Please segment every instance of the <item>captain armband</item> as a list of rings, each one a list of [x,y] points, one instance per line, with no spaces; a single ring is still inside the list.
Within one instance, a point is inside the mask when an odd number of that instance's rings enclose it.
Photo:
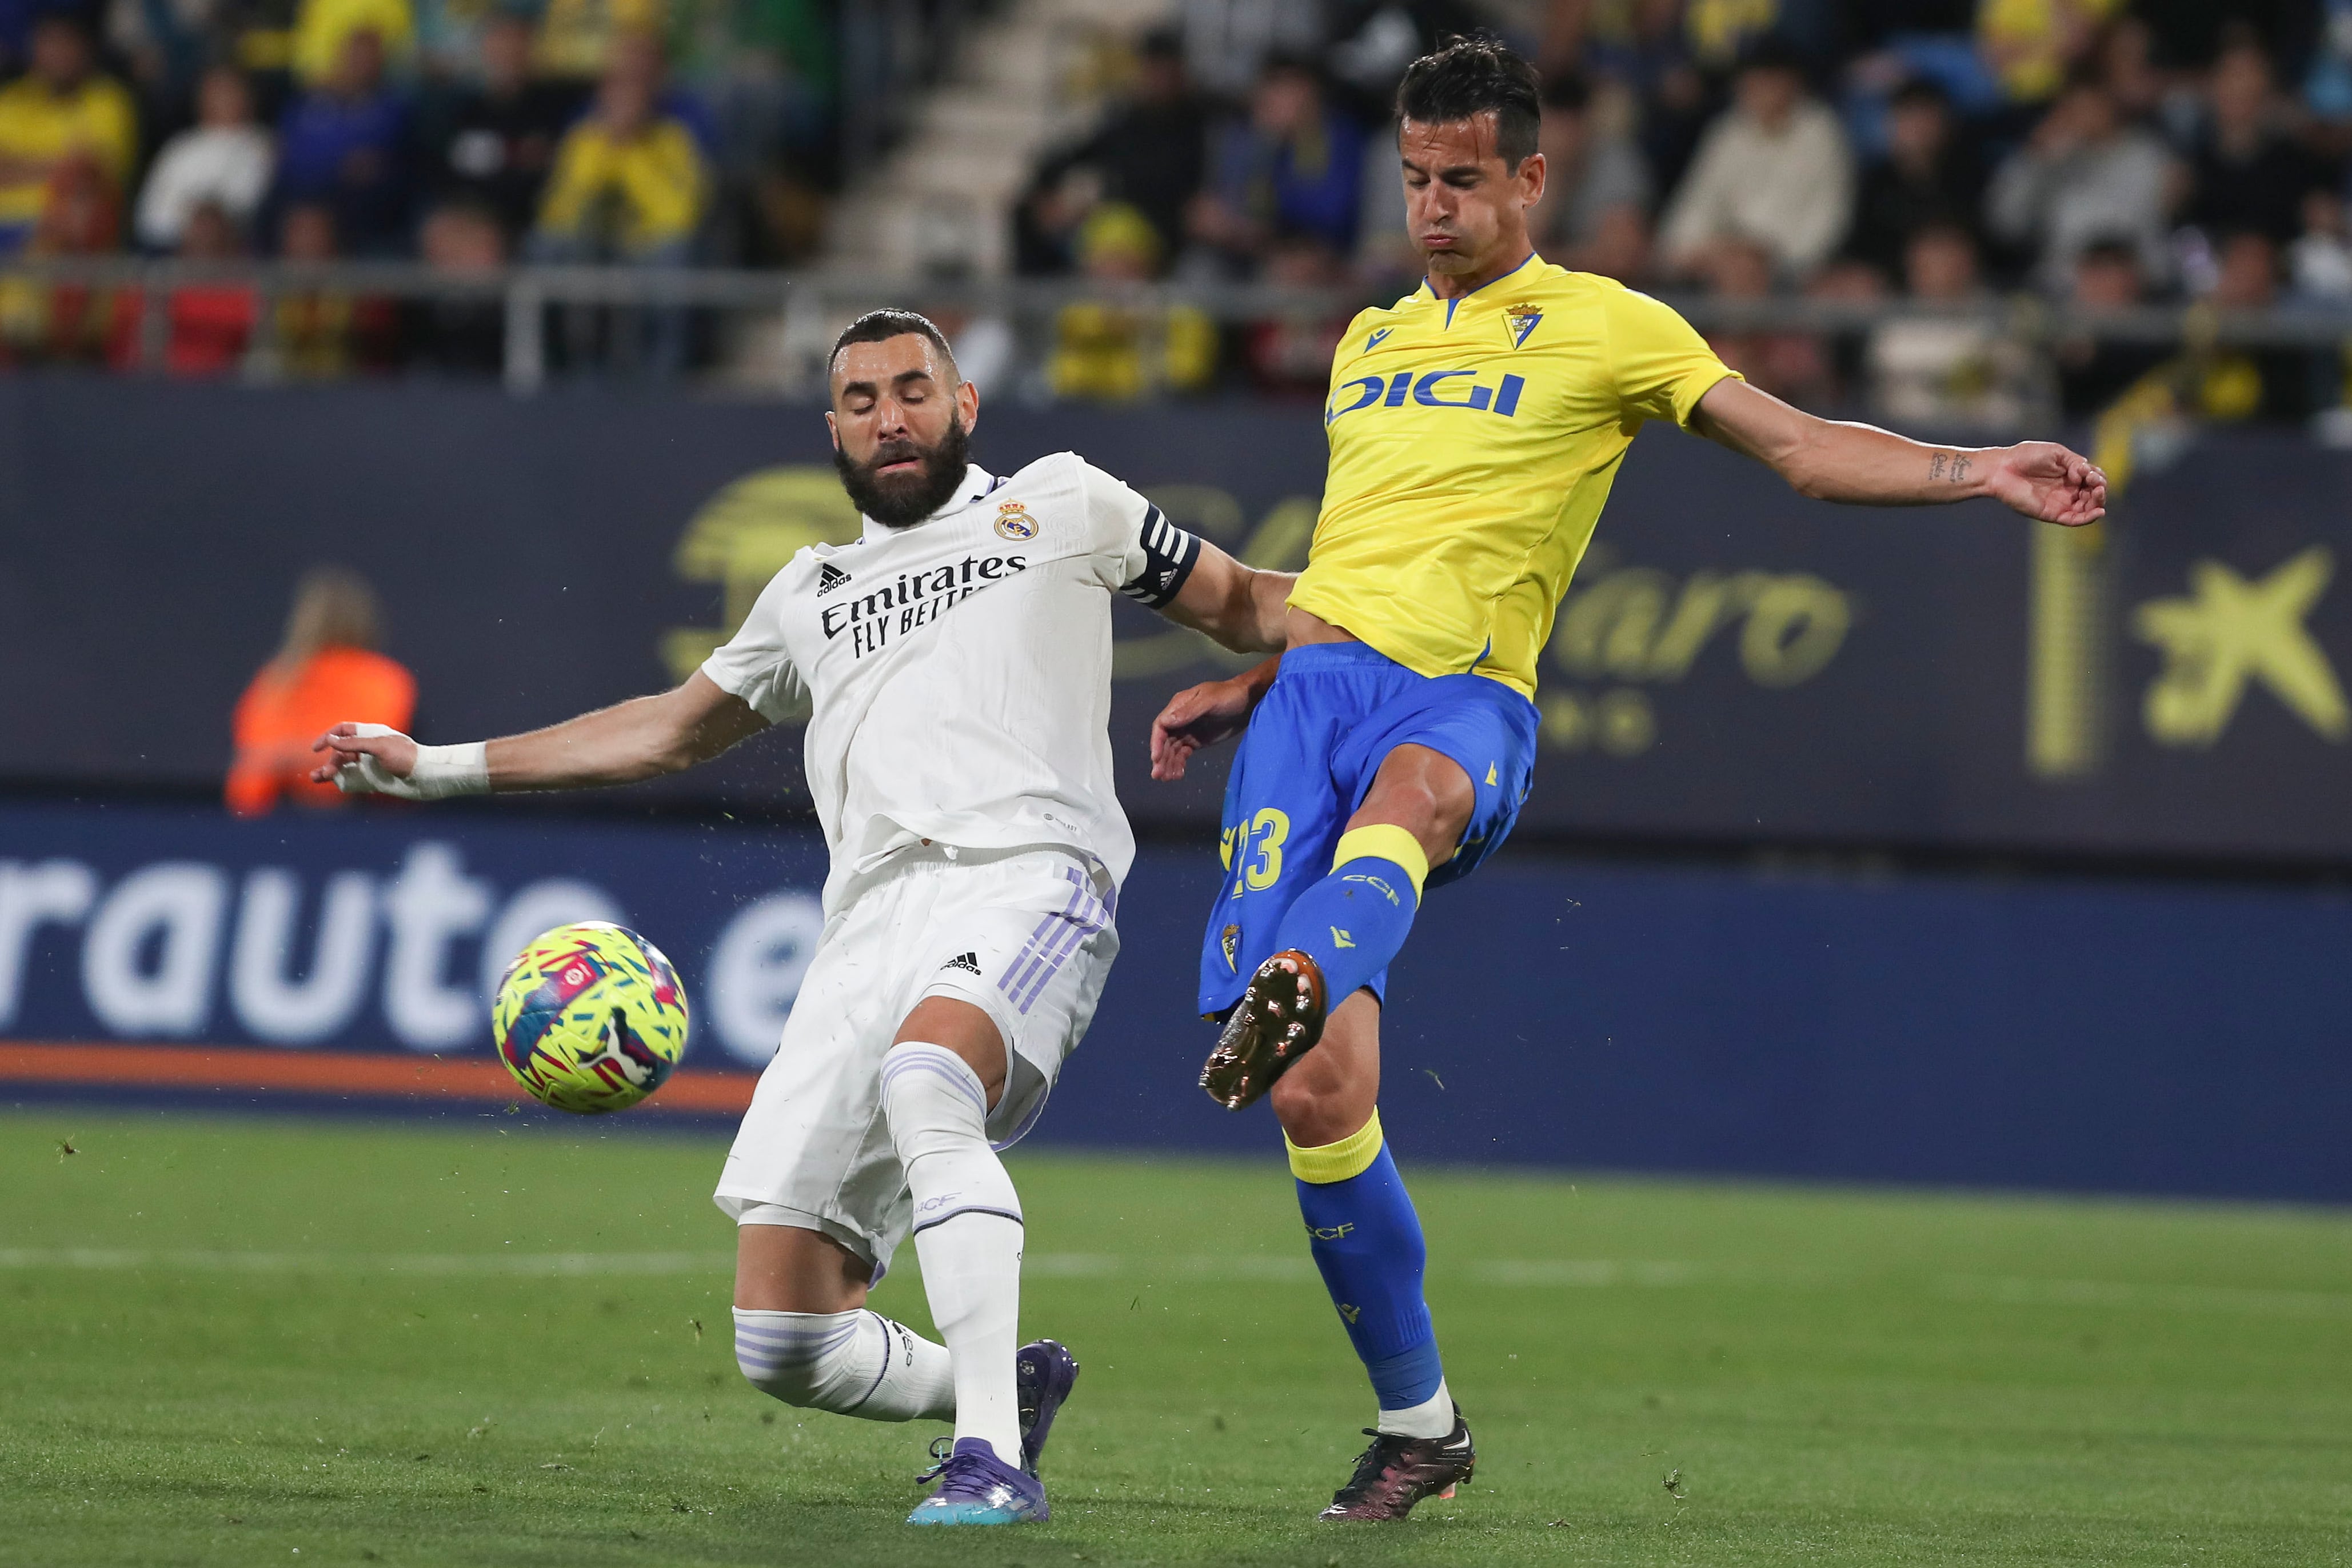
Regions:
[[[1178,596],[1199,558],[1201,547],[1199,538],[1170,522],[1157,506],[1149,505],[1138,540],[1145,560],[1141,570],[1119,590],[1124,595],[1155,610],[1165,607]]]

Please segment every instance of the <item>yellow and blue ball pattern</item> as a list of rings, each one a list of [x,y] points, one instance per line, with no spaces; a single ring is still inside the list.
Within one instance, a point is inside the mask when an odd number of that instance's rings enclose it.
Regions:
[[[516,1081],[535,1098],[555,1109],[588,1115],[625,1109],[645,1099],[666,1080],[687,1047],[690,1019],[685,992],[672,966],[654,945],[625,927],[604,922],[583,922],[556,927],[529,944],[510,965],[499,988],[493,1012],[494,1039],[500,1060]]]

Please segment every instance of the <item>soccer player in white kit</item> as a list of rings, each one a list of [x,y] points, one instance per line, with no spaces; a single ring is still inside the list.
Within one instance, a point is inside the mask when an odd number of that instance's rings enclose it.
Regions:
[[[1123,593],[1241,652],[1277,650],[1290,577],[1254,571],[1181,528],[1126,485],[1065,452],[1000,477],[965,461],[979,403],[933,324],[908,311],[874,311],[845,330],[831,358],[829,422],[843,482],[865,519],[860,540],[803,549],[769,584],[738,633],[680,686],[517,737],[430,747],[377,726],[341,724],[320,739],[321,781],[415,799],[630,782],[706,761],[811,699],[803,765],[831,855],[823,933],[783,1035],[726,1161],[715,1201],[740,1224],[735,1312],[738,1363],[751,1383],[791,1405],[883,1420],[953,1419],[956,1436],[911,1523],[1005,1523],[1048,1517],[1036,1460],[1077,1365],[1054,1341],[1017,1342],[1022,1206],[997,1153],[1027,1132],[1092,1015],[1118,945],[1113,915],[1134,842],[1115,795],[1108,737],[1112,594]],[[911,1231],[940,1345],[865,1309],[866,1294]]]

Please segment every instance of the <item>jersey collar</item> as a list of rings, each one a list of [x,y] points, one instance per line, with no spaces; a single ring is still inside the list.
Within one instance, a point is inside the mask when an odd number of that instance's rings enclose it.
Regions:
[[[988,495],[1005,482],[1002,477],[993,476],[975,464],[968,465],[964,482],[950,499],[916,527],[919,527],[958,513]],[[868,517],[861,517],[864,537],[867,541],[904,531],[887,528]]]
[[[1445,307],[1445,326],[1450,329],[1457,307],[1465,300],[1540,260],[1539,254],[1532,251],[1529,256],[1515,267],[1493,278],[1463,295],[1455,296],[1443,301]],[[1425,276],[1421,290],[1422,296],[1433,303],[1438,302],[1432,284]]]

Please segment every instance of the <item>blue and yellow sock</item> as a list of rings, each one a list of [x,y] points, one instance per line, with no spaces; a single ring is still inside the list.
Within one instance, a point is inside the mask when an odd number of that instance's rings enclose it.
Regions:
[[[1356,1351],[1365,1365],[1380,1404],[1379,1430],[1412,1437],[1447,1437],[1454,1417],[1423,1289],[1426,1249],[1416,1212],[1384,1142],[1377,1111],[1362,1129],[1336,1144],[1303,1148],[1285,1138],[1312,1253]]]
[[[1418,842],[1407,830],[1391,825],[1374,825],[1349,831],[1339,839],[1331,873],[1298,895],[1276,928],[1275,950],[1298,949],[1315,959],[1325,977],[1328,1007],[1334,1009],[1386,967],[1400,950],[1409,934],[1428,872],[1427,860]]]

